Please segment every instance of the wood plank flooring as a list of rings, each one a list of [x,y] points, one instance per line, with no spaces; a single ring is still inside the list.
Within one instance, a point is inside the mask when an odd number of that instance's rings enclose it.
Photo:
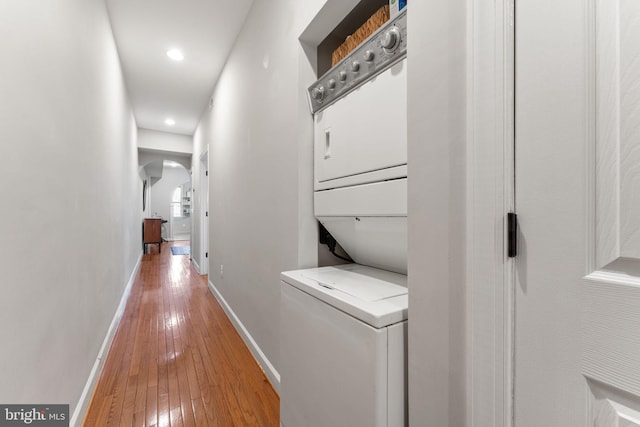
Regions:
[[[99,426],[191,426],[240,427],[255,426],[266,427],[279,425],[279,398],[255,360],[217,302],[208,289],[206,276],[199,276],[189,262],[189,255],[172,256],[170,245],[184,245],[188,242],[172,242],[162,244],[162,252],[158,253],[157,246],[149,246],[151,253],[144,256],[122,319],[107,357],[83,424],[88,427]]]

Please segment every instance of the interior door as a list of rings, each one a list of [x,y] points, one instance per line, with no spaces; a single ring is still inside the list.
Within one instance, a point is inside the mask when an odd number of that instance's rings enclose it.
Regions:
[[[200,160],[200,206],[199,210],[201,222],[201,230],[200,271],[202,275],[208,274],[209,270],[209,186],[209,176],[208,171],[209,165],[208,158],[208,151],[201,155]]]
[[[514,417],[516,427],[640,426],[640,0],[516,0],[516,204],[520,222],[519,256],[516,262],[515,319],[515,384]]]

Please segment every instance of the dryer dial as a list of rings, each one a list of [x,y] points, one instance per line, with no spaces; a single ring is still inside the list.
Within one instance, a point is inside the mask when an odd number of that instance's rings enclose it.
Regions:
[[[375,57],[375,53],[371,50],[367,50],[364,54],[364,58],[366,62],[371,62],[373,61]]]
[[[393,52],[400,44],[401,38],[401,34],[398,27],[394,27],[385,32],[384,36],[382,37],[381,44],[383,48],[386,52]]]
[[[311,91],[311,95],[314,100],[318,101],[322,101],[325,95],[325,91],[324,87],[321,85],[315,88]]]

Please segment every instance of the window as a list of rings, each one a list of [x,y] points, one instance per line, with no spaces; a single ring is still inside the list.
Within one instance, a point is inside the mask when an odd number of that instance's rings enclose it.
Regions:
[[[171,216],[174,217],[180,217],[182,216],[181,209],[182,189],[181,185],[174,190],[174,191],[172,199],[171,208]]]

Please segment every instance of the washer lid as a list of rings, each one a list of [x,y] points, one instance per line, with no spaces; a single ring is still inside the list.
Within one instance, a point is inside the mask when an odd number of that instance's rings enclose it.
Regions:
[[[339,266],[325,267],[284,272],[280,275],[283,282],[319,299],[348,314],[376,328],[381,328],[407,319],[408,295],[406,284],[408,276],[356,264],[350,264]]]
[[[302,276],[316,281],[320,285],[328,289],[334,289],[362,300],[371,302],[406,294],[407,288],[369,276],[353,272],[353,274],[345,274],[345,270],[309,270],[302,272]]]

